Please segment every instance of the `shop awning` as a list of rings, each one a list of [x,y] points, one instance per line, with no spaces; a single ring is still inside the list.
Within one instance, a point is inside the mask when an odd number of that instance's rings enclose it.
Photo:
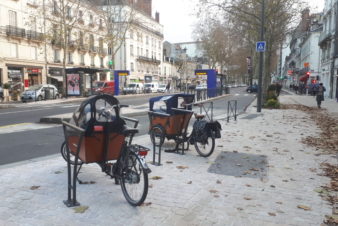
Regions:
[[[51,78],[55,79],[60,82],[63,82],[63,76],[48,76]]]
[[[102,72],[105,70],[93,68],[67,68],[66,71],[67,74],[76,73],[81,73],[79,72],[86,74],[94,74],[98,72]]]

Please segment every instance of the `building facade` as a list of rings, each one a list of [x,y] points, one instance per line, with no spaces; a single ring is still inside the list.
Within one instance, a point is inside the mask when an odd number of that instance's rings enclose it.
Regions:
[[[50,83],[56,85],[62,92],[63,84],[63,62],[66,68],[76,67],[99,68],[103,69],[107,67],[107,45],[103,42],[104,34],[100,13],[96,11],[90,6],[82,3],[77,5],[72,3],[68,5],[66,1],[62,1],[66,5],[60,6],[61,1],[53,0],[4,0],[0,2],[0,24],[1,28],[0,39],[0,45],[2,49],[0,53],[0,84],[8,83],[10,86],[9,92],[5,94],[7,100],[13,99],[17,99],[22,91],[29,86]],[[103,73],[94,77],[94,80],[99,79],[103,80],[110,79]],[[83,79],[85,88],[88,88],[89,77],[85,75]],[[64,17],[66,22],[61,22]],[[60,10],[64,7],[67,10]]]
[[[325,4],[322,17],[323,25],[323,31],[320,36],[318,44],[319,44],[321,52],[321,73],[322,81],[327,90],[325,94],[332,98],[338,98],[338,0],[325,0]]]

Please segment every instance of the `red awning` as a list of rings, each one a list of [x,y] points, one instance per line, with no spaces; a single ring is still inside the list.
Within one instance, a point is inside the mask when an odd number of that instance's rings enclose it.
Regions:
[[[299,80],[303,82],[305,82],[309,79],[309,75],[304,75],[302,76],[301,76]]]

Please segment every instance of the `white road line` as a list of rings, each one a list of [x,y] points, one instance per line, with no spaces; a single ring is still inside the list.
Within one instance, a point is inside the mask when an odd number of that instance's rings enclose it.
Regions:
[[[20,132],[26,131],[43,129],[57,127],[61,127],[61,125],[53,124],[49,124],[31,123],[21,123],[17,124],[14,124],[2,126],[0,128],[0,134],[7,134],[11,133]]]

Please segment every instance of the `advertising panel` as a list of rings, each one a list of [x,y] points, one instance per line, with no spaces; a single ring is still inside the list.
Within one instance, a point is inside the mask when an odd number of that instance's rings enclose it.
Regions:
[[[67,74],[67,94],[70,95],[75,96],[79,96],[80,94],[80,78],[79,74]]]

